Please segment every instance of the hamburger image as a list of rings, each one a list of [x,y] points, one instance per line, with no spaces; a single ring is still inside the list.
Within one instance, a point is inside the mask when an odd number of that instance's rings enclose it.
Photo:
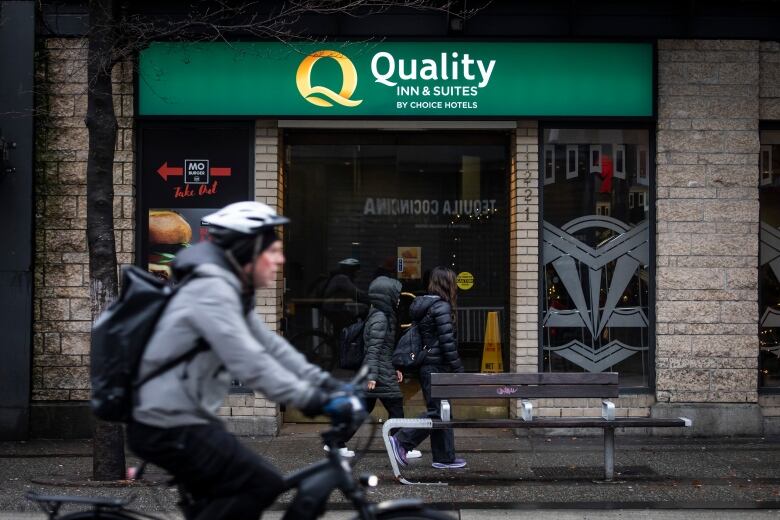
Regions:
[[[149,210],[149,247],[148,270],[158,276],[166,279],[170,278],[171,270],[169,265],[175,255],[181,248],[189,246],[192,238],[192,230],[189,224],[179,213],[169,210]]]

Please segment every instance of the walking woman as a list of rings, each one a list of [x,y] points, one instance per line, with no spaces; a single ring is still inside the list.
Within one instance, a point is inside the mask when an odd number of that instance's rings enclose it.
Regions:
[[[445,267],[435,267],[431,272],[428,288],[428,294],[416,298],[410,306],[410,316],[420,329],[424,344],[428,346],[428,352],[420,369],[419,378],[427,409],[425,417],[441,419],[441,400],[431,398],[431,373],[464,372],[457,348],[455,314],[457,291],[454,271]],[[433,463],[433,467],[439,469],[463,468],[467,461],[456,456],[452,429],[438,430],[410,429],[402,429],[390,438],[396,460],[403,466],[407,465],[407,453],[418,446],[430,434]]]
[[[368,296],[371,305],[363,333],[365,354],[364,363],[369,368],[366,402],[366,410],[371,413],[379,399],[386,409],[390,418],[404,418],[403,397],[399,384],[403,381],[403,374],[393,367],[391,358],[395,343],[397,324],[396,311],[400,297],[401,283],[397,280],[384,276],[379,276],[369,285]],[[355,454],[344,445],[339,449],[343,456],[350,457]],[[406,454],[408,458],[418,457],[422,455],[418,452]]]

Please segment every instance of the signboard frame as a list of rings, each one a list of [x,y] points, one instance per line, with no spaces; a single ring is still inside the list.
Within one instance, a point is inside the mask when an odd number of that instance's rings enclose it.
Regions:
[[[138,117],[207,117],[313,119],[451,119],[576,118],[655,119],[657,111],[656,92],[657,88],[656,43],[651,41],[598,42],[490,42],[481,41],[397,42],[328,41],[290,45],[273,42],[188,43],[156,42],[141,52],[136,73]],[[421,79],[423,67],[439,60],[441,70],[468,56],[469,63],[479,57],[477,53],[485,58],[479,75],[461,63],[457,72],[463,92],[469,91],[468,97],[442,98],[446,103],[471,99],[483,104],[473,109],[420,109],[401,111],[392,109],[388,103],[388,90],[416,87],[447,87],[446,82]],[[382,53],[392,55],[396,52],[417,55],[417,86],[400,82],[400,56],[393,78],[386,78],[389,69],[371,68],[371,58]],[[490,52],[503,54],[502,60],[527,60],[527,68],[501,66],[499,58],[489,77],[482,72],[490,69]],[[522,104],[530,95],[546,97],[545,105],[523,109]],[[348,66],[339,67],[338,57],[346,58],[357,73],[353,83],[346,80]],[[208,74],[201,72],[216,63],[223,67]],[[546,75],[533,77],[533,71],[546,66]],[[317,59],[309,67],[302,67],[307,58],[316,55]],[[186,87],[205,81],[208,85],[199,90]],[[497,94],[490,81],[505,83]],[[634,108],[625,108],[626,96],[633,99]],[[461,77],[466,73],[475,78],[472,85]],[[518,91],[516,86],[528,83],[528,91]],[[520,76],[506,69],[517,69],[528,76]],[[417,102],[435,99],[419,95]],[[220,44],[230,51],[218,51]],[[434,75],[430,67],[426,77]]]

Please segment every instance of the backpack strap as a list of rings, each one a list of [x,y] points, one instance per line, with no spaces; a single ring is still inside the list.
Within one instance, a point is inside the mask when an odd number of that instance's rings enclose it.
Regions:
[[[171,360],[165,363],[134,384],[134,388],[137,389],[149,381],[168,371],[183,362],[191,360],[199,353],[209,350],[210,348],[208,344],[204,339],[200,338],[195,347]]]
[[[209,345],[203,338],[199,338],[195,346],[182,354],[158,367],[141,379],[133,383],[133,387],[136,391],[147,382],[157,377],[170,370],[181,363],[193,359],[196,355],[209,349]],[[174,296],[182,286],[190,280],[198,276],[193,269],[180,280],[171,285],[171,294],[168,299],[165,308],[171,302]]]

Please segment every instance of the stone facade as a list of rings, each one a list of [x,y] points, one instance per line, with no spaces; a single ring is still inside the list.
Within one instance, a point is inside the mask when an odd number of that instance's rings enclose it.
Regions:
[[[660,416],[691,413],[703,433],[759,433],[780,430],[780,397],[757,395],[758,317],[757,294],[758,216],[758,120],[780,120],[780,45],[776,42],[667,40],[658,42],[658,111],[657,140],[655,394],[627,395],[615,400],[617,416]],[[86,246],[86,184],[87,132],[83,122],[86,111],[86,46],[80,39],[48,39],[38,60],[39,105],[47,108],[37,120],[35,276],[33,399],[36,407],[82,404],[88,397],[89,332],[88,265]],[[519,121],[515,130],[510,177],[510,257],[509,368],[516,372],[538,371],[539,209],[539,129],[536,121]],[[114,88],[119,129],[114,176],[118,262],[133,262],[135,222],[132,70],[127,64],[117,66]],[[255,199],[282,210],[282,172],[279,159],[280,136],[275,121],[257,121],[255,137]],[[281,417],[278,407],[257,393],[231,393],[220,411],[235,432],[253,435],[277,433]],[[541,399],[534,402],[536,413],[543,416],[600,415],[600,401],[591,399]],[[273,287],[257,292],[257,313],[276,331],[282,314],[282,275]]]
[[[740,433],[755,433],[760,421],[757,390],[758,317],[757,292],[758,221],[759,217],[758,191],[759,43],[755,41],[690,41],[668,40],[658,44],[657,219],[656,383],[657,415],[677,414],[681,408],[674,403],[684,403],[695,417],[699,409],[705,418],[713,404],[723,403],[742,418],[734,422]],[[698,431],[716,431],[717,425],[694,419]],[[701,407],[690,403],[709,403]]]
[[[757,403],[757,318],[758,192],[758,110],[759,44],[754,41],[660,41],[658,55],[657,213],[656,394],[659,402]]]
[[[48,39],[39,53],[36,66],[37,104],[43,108],[36,118],[36,176],[34,324],[34,345],[32,391],[34,423],[36,408],[84,401],[88,399],[89,334],[91,323],[88,283],[89,271],[86,237],[86,171],[88,148],[87,130],[84,123],[87,107],[86,80],[86,41],[75,39]],[[119,264],[132,264],[134,247],[135,204],[133,179],[134,169],[132,65],[121,63],[116,66],[113,86],[118,129],[114,170],[115,195],[114,200],[115,227]]]
[[[780,120],[780,42],[776,41],[772,42],[760,42],[760,49],[759,97],[759,117],[763,120],[772,120],[776,121]]]

